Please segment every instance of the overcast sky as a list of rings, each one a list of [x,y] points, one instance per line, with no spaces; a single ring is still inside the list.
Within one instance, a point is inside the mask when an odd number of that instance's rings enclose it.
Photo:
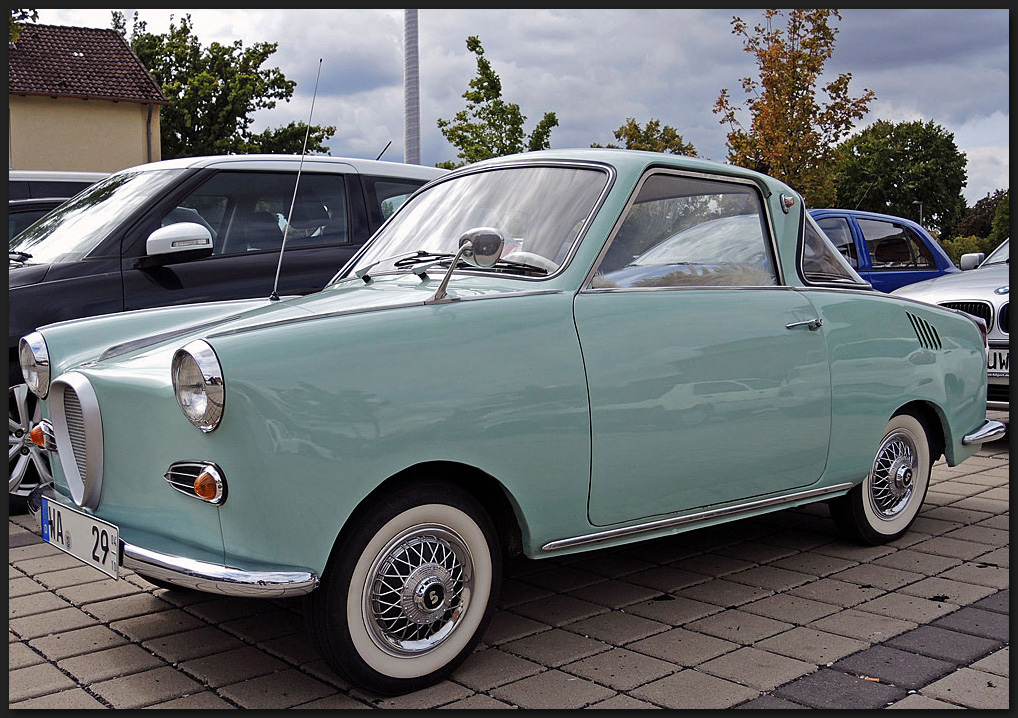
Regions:
[[[735,14],[754,25],[763,20],[762,10],[635,9],[581,10],[517,9],[473,10],[421,9],[417,11],[419,36],[421,164],[459,159],[437,128],[437,119],[451,119],[466,106],[463,95],[476,72],[476,57],[466,49],[466,37],[476,35],[502,84],[502,99],[520,105],[528,134],[547,111],[556,112],[559,123],[549,137],[553,149],[615,143],[613,133],[631,117],[644,126],[652,118],[675,128],[704,158],[726,161],[726,128],[712,110],[722,88],[739,104],[746,102],[740,79],[759,76],[755,61],[730,29]],[[876,96],[867,115],[855,126],[858,131],[877,121],[932,121],[949,132],[968,159],[965,196],[970,206],[996,189],[1009,189],[1009,9],[845,9],[830,23],[838,32],[824,82],[841,73],[851,73],[850,96],[859,97],[869,88]],[[240,40],[246,48],[263,41],[279,44],[267,63],[298,84],[291,101],[255,115],[254,132],[308,119],[321,59],[321,73],[310,123],[338,127],[329,144],[332,155],[374,159],[391,142],[381,159],[404,161],[404,10],[143,10],[137,11],[151,33],[166,33],[171,18],[191,14],[195,36],[203,46]],[[39,10],[39,23],[102,28],[111,27],[111,10]],[[134,10],[123,10],[129,27]]]

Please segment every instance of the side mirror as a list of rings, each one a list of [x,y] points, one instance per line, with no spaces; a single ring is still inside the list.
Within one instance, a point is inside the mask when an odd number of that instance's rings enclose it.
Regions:
[[[213,250],[212,236],[208,228],[200,224],[189,222],[179,222],[161,227],[150,234],[146,242],[146,253],[150,256],[173,254],[197,251],[201,252],[201,256],[211,255]]]
[[[498,229],[490,227],[478,227],[466,231],[459,239],[459,246],[461,250],[469,242],[470,248],[462,252],[462,258],[469,263],[481,268],[490,268],[500,259],[505,243],[504,237]]]
[[[966,253],[961,256],[959,265],[962,270],[969,270],[979,266],[985,258],[985,253],[981,252],[976,253]]]

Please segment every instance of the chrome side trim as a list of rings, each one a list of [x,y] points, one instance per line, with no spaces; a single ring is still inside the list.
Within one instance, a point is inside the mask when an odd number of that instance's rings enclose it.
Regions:
[[[281,597],[307,594],[317,587],[319,580],[318,574],[306,569],[280,568],[276,570],[251,571],[160,553],[121,541],[121,567],[135,571],[143,577],[148,576],[170,582],[180,586],[214,594],[244,597]]]
[[[97,397],[91,384],[85,375],[75,371],[69,371],[57,378],[50,387],[50,401],[51,421],[57,446],[57,451],[72,499],[77,506],[94,510],[98,505],[102,487],[104,456],[103,426]]]
[[[552,541],[542,546],[542,551],[551,551],[596,543],[693,524],[704,523],[724,517],[732,517],[766,508],[824,500],[843,494],[853,487],[852,482],[829,486],[722,508],[708,510],[688,515],[657,520],[651,522],[618,528],[575,537]]]
[[[999,421],[993,420],[985,420],[983,425],[976,431],[964,436],[962,440],[963,445],[967,445],[980,444],[994,441],[1003,437],[1006,432],[1006,425]]]

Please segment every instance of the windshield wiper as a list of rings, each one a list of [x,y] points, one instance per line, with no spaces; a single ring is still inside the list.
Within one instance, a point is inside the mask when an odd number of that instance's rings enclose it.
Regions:
[[[523,262],[505,259],[499,259],[493,266],[483,271],[492,271],[500,273],[506,273],[521,274],[529,276],[546,276],[549,272],[546,268]],[[472,269],[482,269],[477,267],[468,267]]]
[[[418,250],[415,254],[399,259],[393,263],[393,266],[400,269],[427,262],[433,262],[443,260],[451,260],[455,254],[445,253],[435,253],[422,250]]]
[[[13,261],[24,262],[32,258],[32,254],[25,252],[21,251],[9,250],[9,261]]]

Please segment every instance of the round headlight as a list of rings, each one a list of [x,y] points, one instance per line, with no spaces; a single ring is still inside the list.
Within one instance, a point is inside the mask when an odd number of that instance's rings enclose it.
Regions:
[[[225,399],[225,387],[218,358],[210,345],[203,340],[196,340],[177,350],[172,361],[171,372],[174,391],[180,408],[191,423],[204,432],[211,432],[218,426],[223,414]]]
[[[45,398],[49,390],[50,378],[50,366],[47,346],[43,336],[38,332],[33,332],[19,339],[19,360],[24,378],[29,389],[41,398]]]

